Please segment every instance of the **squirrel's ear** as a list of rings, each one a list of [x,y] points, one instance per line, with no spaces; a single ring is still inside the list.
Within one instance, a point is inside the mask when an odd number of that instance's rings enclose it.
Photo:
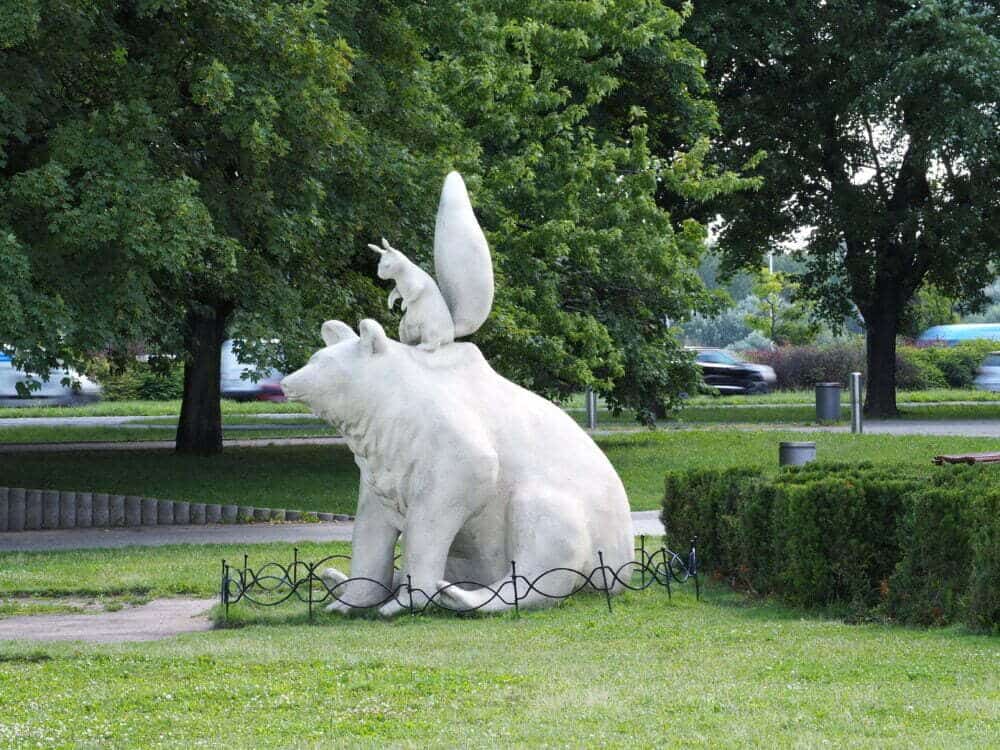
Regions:
[[[357,334],[346,324],[338,320],[330,320],[322,324],[321,331],[321,335],[322,339],[327,346],[331,346],[345,340],[358,338]]]
[[[377,321],[370,319],[365,319],[359,322],[360,337],[363,350],[371,354],[376,355],[386,351],[388,344],[388,339],[382,327]]]
[[[384,254],[385,250],[377,245],[369,243],[368,246],[369,248],[380,255]]]

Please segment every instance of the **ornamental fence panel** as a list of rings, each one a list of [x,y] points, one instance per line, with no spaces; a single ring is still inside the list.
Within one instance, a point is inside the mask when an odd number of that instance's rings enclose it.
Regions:
[[[220,603],[223,607],[224,618],[228,619],[230,606],[243,602],[264,607],[278,606],[292,600],[308,605],[309,619],[313,617],[315,607],[336,600],[349,609],[368,609],[380,607],[393,601],[414,616],[432,607],[458,613],[476,612],[498,600],[519,614],[521,603],[529,593],[536,593],[548,599],[564,600],[585,590],[604,593],[608,610],[612,611],[612,593],[617,589],[639,591],[655,586],[662,587],[671,598],[673,584],[694,583],[696,599],[700,599],[696,538],[691,540],[689,552],[684,557],[663,545],[648,550],[645,536],[640,536],[635,559],[616,568],[605,563],[603,552],[598,552],[597,565],[587,572],[564,567],[552,568],[529,578],[518,572],[517,561],[510,561],[510,577],[492,585],[471,581],[456,581],[430,592],[413,586],[409,575],[390,586],[368,577],[350,577],[331,583],[322,577],[322,569],[333,563],[350,563],[351,555],[333,554],[312,563],[299,559],[298,548],[293,548],[293,559],[290,563],[266,562],[255,568],[249,564],[249,556],[244,554],[242,566],[233,566],[224,558],[221,563]],[[447,590],[453,588],[474,587],[489,592],[489,598],[472,607],[455,607],[445,603]],[[383,596],[373,603],[369,594],[364,605],[350,603],[346,591],[361,582]],[[556,575],[564,580],[568,574],[576,579],[568,591],[554,592],[545,590],[544,580]]]

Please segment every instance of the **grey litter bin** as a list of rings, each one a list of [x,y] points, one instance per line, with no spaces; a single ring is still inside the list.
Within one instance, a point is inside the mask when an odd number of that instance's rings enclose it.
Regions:
[[[840,409],[841,383],[816,383],[815,388],[816,412],[817,420],[831,422],[840,420]]]
[[[779,466],[800,466],[816,459],[816,442],[781,442],[779,445]]]

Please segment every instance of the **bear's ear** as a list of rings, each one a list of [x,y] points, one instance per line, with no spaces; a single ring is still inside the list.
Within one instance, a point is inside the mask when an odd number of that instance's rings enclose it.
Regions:
[[[331,346],[345,340],[358,338],[357,334],[346,324],[338,320],[325,321],[321,328],[321,335],[322,339],[327,346]]]
[[[387,348],[388,339],[382,327],[377,321],[370,319],[365,319],[359,322],[360,337],[363,350],[371,354],[376,355],[384,352]]]

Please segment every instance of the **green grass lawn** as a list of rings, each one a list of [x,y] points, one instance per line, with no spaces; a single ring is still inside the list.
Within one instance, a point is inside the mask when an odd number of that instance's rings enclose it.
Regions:
[[[349,450],[343,446],[294,445],[230,449],[214,458],[178,456],[168,451],[95,451],[56,453],[0,453],[0,474],[5,485],[43,489],[86,490],[205,502],[228,502],[267,507],[350,513],[355,509],[358,473]],[[819,457],[826,460],[869,461],[899,466],[923,467],[932,472],[931,457],[943,453],[996,450],[996,439],[931,436],[901,436],[769,431],[734,431],[702,429],[633,433],[597,437],[597,441],[618,470],[635,510],[658,509],[666,470],[714,466],[777,466],[778,442],[785,440],[815,440]]]
[[[700,603],[688,589],[669,599],[658,589],[618,597],[610,614],[600,595],[582,595],[548,611],[494,617],[404,616],[392,622],[318,614],[312,626],[305,621],[304,605],[288,604],[267,612],[235,604],[230,614],[246,626],[137,645],[0,643],[0,747],[254,748],[551,746],[834,747],[991,747],[1000,742],[1000,639],[969,634],[959,628],[921,631],[878,625],[849,625],[758,602],[710,585]],[[219,559],[243,550],[208,546],[0,556],[0,595],[37,590],[67,595],[119,591],[214,595]],[[251,559],[291,557],[290,545],[250,547]],[[305,557],[341,547],[303,545]]]
[[[51,406],[37,405],[21,407],[0,407],[0,418],[96,416],[177,416],[180,412],[181,401],[177,400],[170,401],[104,401],[78,406]],[[308,409],[302,404],[290,402],[252,401],[239,401],[223,399],[221,403],[223,414],[308,413]]]

